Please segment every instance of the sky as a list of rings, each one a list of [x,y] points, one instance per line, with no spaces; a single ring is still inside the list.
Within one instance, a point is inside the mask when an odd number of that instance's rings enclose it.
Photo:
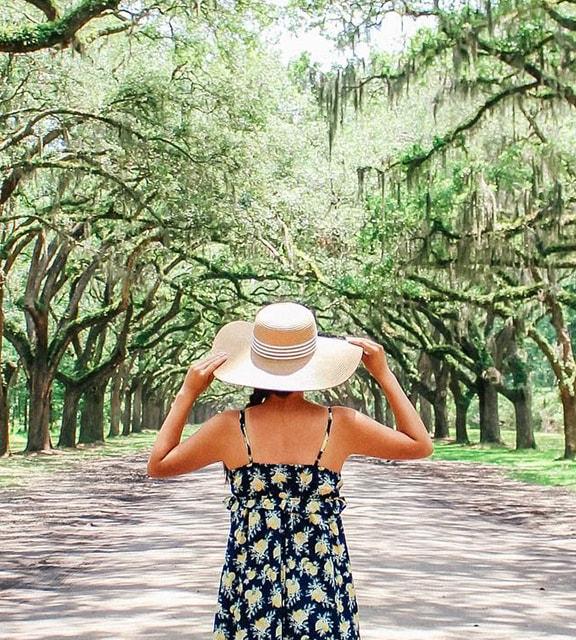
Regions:
[[[312,62],[317,62],[322,70],[327,70],[334,64],[343,64],[346,60],[346,54],[338,50],[330,40],[322,36],[318,29],[303,31],[297,34],[292,33],[280,25],[270,30],[268,35],[271,41],[275,43],[280,52],[283,62],[287,63],[305,51],[309,52]],[[398,14],[390,13],[385,17],[381,28],[371,30],[371,47],[390,52],[398,52],[403,48],[406,42],[421,26],[432,25],[432,20],[425,18],[414,19],[409,17],[401,18]],[[363,57],[368,55],[369,45],[361,42],[356,49],[356,56]]]

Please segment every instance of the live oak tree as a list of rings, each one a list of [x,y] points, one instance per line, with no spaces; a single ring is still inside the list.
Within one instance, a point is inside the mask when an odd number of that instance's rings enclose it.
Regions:
[[[346,121],[346,104],[364,111],[364,120],[383,122],[398,108],[412,110],[417,126],[402,145],[401,135],[370,162],[360,160],[356,167],[359,195],[372,213],[370,225],[384,249],[399,241],[399,235],[379,230],[388,218],[401,219],[405,227],[405,253],[395,265],[404,278],[414,279],[451,300],[459,300],[463,288],[472,288],[465,302],[477,308],[485,307],[495,285],[507,289],[490,311],[518,330],[511,333],[502,328],[498,334],[516,342],[498,354],[496,334],[485,359],[476,356],[490,395],[480,395],[481,405],[496,392],[504,394],[517,408],[517,445],[531,447],[529,370],[524,355],[518,359],[519,345],[527,334],[548,353],[559,385],[565,420],[565,458],[575,456],[576,424],[574,420],[573,351],[565,317],[560,313],[562,302],[553,303],[552,287],[540,274],[540,270],[572,272],[574,267],[573,152],[556,132],[572,135],[569,124],[573,115],[574,21],[569,3],[561,2],[556,7],[536,0],[531,2],[442,3],[424,2],[337,3],[308,5],[322,24],[337,18],[343,26],[342,41],[355,41],[392,11],[409,16],[427,16],[429,26],[419,32],[401,56],[375,54],[363,65],[353,64],[329,74],[314,74],[313,82],[329,123],[329,143],[336,156],[337,132]],[[561,365],[535,326],[540,300],[548,300],[548,319],[554,324]],[[554,290],[562,286],[560,300],[572,304],[572,279],[556,277]],[[375,118],[374,105],[387,100],[389,107],[380,109],[383,117]],[[512,377],[514,387],[501,384],[506,368]],[[429,100],[427,113],[417,119],[425,95]],[[486,439],[498,441],[498,434],[491,429]],[[491,399],[493,422],[497,405]]]
[[[167,43],[165,36],[169,24],[160,17],[132,33],[129,50],[119,40],[123,34],[88,43],[83,56],[35,54],[1,58],[3,77],[8,88],[3,104],[2,173],[1,191],[4,271],[9,293],[2,308],[9,311],[4,334],[27,367],[30,411],[27,451],[50,449],[49,410],[55,379],[65,397],[59,446],[74,446],[80,396],[80,441],[103,439],[103,393],[111,379],[114,401],[111,431],[131,432],[152,415],[157,427],[162,395],[168,396],[202,343],[205,332],[239,311],[239,301],[254,306],[272,292],[257,281],[268,281],[275,288],[274,270],[287,282],[298,283],[298,277],[270,265],[271,246],[261,211],[272,205],[279,209],[291,207],[282,190],[274,201],[267,185],[279,183],[277,167],[290,163],[286,141],[293,138],[291,125],[277,103],[284,79],[263,88],[259,80],[275,63],[259,47],[237,13],[219,13],[227,27],[215,26],[215,16],[200,12],[204,25],[178,12],[179,34]],[[273,276],[250,282],[245,263],[255,264],[254,239],[260,248],[259,260]],[[226,277],[227,258],[242,275],[232,280]],[[272,121],[283,124],[284,134],[271,131]],[[8,433],[8,415],[3,416],[3,433]],[[153,71],[147,67],[151,56],[156,57]],[[55,81],[41,86],[48,73]],[[159,371],[164,355],[169,362]]]

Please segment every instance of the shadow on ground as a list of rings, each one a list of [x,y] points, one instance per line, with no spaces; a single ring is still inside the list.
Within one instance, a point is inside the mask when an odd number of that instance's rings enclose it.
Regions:
[[[342,492],[349,502],[343,516],[359,602],[363,640],[541,640],[567,640],[576,637],[576,496],[562,489],[527,485],[509,479],[495,467],[425,460],[388,463],[367,459],[350,459],[344,467]],[[84,461],[73,470],[34,479],[28,486],[0,491],[0,638],[8,640],[58,640],[62,639],[105,640],[209,640],[228,528],[228,512],[221,501],[228,493],[219,464],[192,474],[166,480],[149,479],[145,472],[147,454],[126,457]]]

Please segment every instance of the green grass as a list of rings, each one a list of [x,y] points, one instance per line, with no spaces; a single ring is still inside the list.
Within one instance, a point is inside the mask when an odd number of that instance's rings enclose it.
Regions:
[[[563,439],[561,434],[536,433],[538,449],[532,450],[516,451],[513,446],[515,436],[513,431],[503,431],[502,437],[509,446],[480,445],[477,441],[468,446],[455,444],[451,442],[436,442],[432,459],[488,464],[495,464],[505,468],[512,477],[528,482],[547,485],[559,485],[576,491],[576,461],[558,460],[563,451]],[[0,458],[0,487],[17,486],[25,481],[52,471],[70,468],[80,461],[103,457],[129,455],[150,450],[156,438],[157,431],[145,430],[140,433],[108,439],[105,444],[79,445],[77,449],[57,450],[53,453],[21,454],[26,442],[24,433],[13,434],[11,438],[11,450],[16,453],[10,457]],[[183,437],[189,437],[198,427],[190,425],[184,428]],[[478,430],[470,429],[470,438],[478,440]],[[52,435],[53,443],[58,439],[55,431]]]
[[[462,445],[451,442],[436,442],[432,459],[456,461],[498,465],[506,468],[511,477],[535,484],[564,486],[569,489],[576,491],[576,461],[559,460],[564,450],[563,438],[561,434],[549,433],[536,433],[536,440],[538,448],[534,450],[515,450],[513,446],[515,435],[513,431],[504,430],[501,435],[508,446],[502,447],[474,442],[470,445]],[[477,431],[471,430],[471,438],[477,437]]]

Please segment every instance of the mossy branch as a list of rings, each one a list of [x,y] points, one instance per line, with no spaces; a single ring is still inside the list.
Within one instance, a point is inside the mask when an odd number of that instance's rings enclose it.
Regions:
[[[30,3],[41,9],[50,19],[46,22],[38,25],[15,28],[3,28],[0,32],[0,52],[11,53],[27,53],[57,46],[66,47],[73,41],[77,32],[91,20],[118,8],[119,0],[84,0],[58,18],[53,4],[47,1],[37,0]]]

